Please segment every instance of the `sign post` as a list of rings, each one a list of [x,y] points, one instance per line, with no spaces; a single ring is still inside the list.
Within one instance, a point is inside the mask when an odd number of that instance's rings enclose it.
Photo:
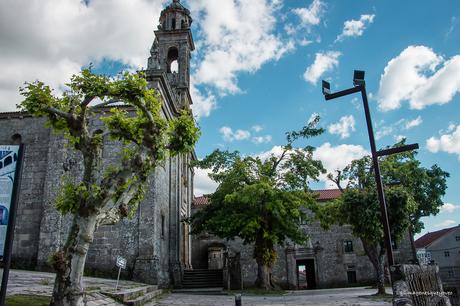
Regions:
[[[14,229],[16,219],[16,215],[21,177],[21,170],[23,159],[23,154],[24,144],[18,145],[4,145],[0,146],[0,233],[0,256],[4,264],[3,274],[2,278],[0,294],[0,305],[4,305],[5,301],[11,260]]]
[[[121,270],[126,268],[127,261],[126,260],[126,259],[120,256],[117,256],[116,262],[116,266],[119,267],[118,275],[117,280],[116,286],[115,290],[118,290],[119,281],[121,272]]]

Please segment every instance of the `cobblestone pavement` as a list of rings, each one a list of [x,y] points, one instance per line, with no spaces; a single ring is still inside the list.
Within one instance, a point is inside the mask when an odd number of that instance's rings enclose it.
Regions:
[[[36,295],[51,296],[54,282],[54,274],[42,272],[15,270],[10,270],[8,286],[7,291],[7,295],[23,294],[28,295]],[[98,292],[102,290],[109,290],[115,288],[116,284],[116,280],[89,277],[85,277],[84,282],[87,293],[85,299],[86,297],[87,306],[112,305],[123,305],[116,302],[112,299]],[[119,289],[127,289],[144,285],[136,282],[120,280]],[[0,268],[0,279],[3,274],[3,270]]]
[[[253,305],[294,305],[329,306],[391,306],[391,303],[371,297],[376,291],[375,289],[367,289],[362,287],[358,288],[328,289],[309,291],[293,291],[281,296],[242,296],[242,305],[246,306]],[[233,296],[215,295],[197,295],[178,293],[172,293],[161,299],[158,305],[165,306],[187,305],[194,306],[220,306],[235,305],[235,300]]]

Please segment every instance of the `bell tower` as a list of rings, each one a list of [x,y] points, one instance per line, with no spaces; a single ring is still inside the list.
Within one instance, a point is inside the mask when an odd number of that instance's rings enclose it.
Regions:
[[[190,11],[183,6],[179,0],[173,0],[161,13],[158,28],[155,32],[155,39],[151,49],[151,55],[148,61],[148,70],[160,73],[164,73],[170,86],[173,90],[176,96],[177,108],[183,108],[191,104],[189,91],[190,81],[190,65],[191,53],[195,48],[190,27],[192,22]]]

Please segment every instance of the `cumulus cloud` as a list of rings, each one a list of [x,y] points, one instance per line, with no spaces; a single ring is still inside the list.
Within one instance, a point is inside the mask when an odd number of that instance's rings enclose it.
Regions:
[[[389,61],[381,77],[378,95],[378,102],[380,110],[387,111],[400,108],[403,101],[408,101],[411,109],[422,109],[429,105],[437,104],[442,105],[450,102],[458,91],[460,91],[460,55],[454,56],[446,61],[442,56],[436,54],[432,49],[425,46],[409,46],[396,57]]]
[[[453,213],[456,210],[460,209],[460,205],[456,205],[451,203],[444,203],[440,210],[441,214],[443,212],[449,213]]]
[[[458,223],[454,220],[447,219],[449,220],[444,220],[444,221],[433,226],[440,228],[443,227],[447,227]]]
[[[422,124],[423,122],[421,115],[420,117],[419,115],[416,119],[408,121],[405,124],[405,129],[407,130],[418,126]]]
[[[342,33],[337,37],[336,41],[341,41],[345,39],[347,37],[352,37],[361,36],[364,32],[364,31],[369,24],[373,23],[375,16],[374,14],[371,15],[367,14],[365,15],[361,15],[359,20],[348,20],[344,22],[344,27]]]
[[[2,69],[0,76],[0,111],[14,110],[16,105],[21,99],[18,93],[18,88],[25,81],[32,81],[39,79],[57,89],[61,89],[64,83],[68,81],[71,75],[79,71],[81,67],[92,62],[96,64],[104,60],[118,61],[134,69],[145,66],[153,38],[152,31],[158,20],[159,14],[163,6],[164,0],[134,0],[130,1],[118,0],[109,1],[101,0],[93,0],[86,3],[80,0],[16,0],[3,2],[0,12],[0,65]]]
[[[195,169],[194,182],[194,195],[197,196],[205,195],[206,194],[210,194],[214,192],[218,186],[219,185],[208,176],[209,170],[206,170],[197,168]]]
[[[299,17],[302,22],[303,27],[304,26],[310,26],[319,24],[321,20],[322,15],[324,11],[324,4],[319,0],[314,0],[310,5],[308,8],[297,8],[292,10],[294,14],[295,14]]]
[[[329,51],[325,53],[316,53],[315,59],[313,64],[306,69],[304,76],[305,81],[309,82],[314,85],[316,84],[318,80],[323,74],[332,70],[333,68],[338,66],[339,62],[338,58],[341,56],[341,52],[335,51]]]
[[[252,138],[252,142],[256,144],[259,144],[268,143],[272,141],[272,136],[270,135],[267,135],[263,136],[257,136]]]
[[[254,125],[253,127],[252,125],[252,130],[256,132],[257,133],[262,131],[263,129],[263,127],[259,125]]]
[[[276,32],[276,15],[279,14],[280,1],[274,0],[242,0],[238,1],[232,0],[218,1],[196,0],[189,3],[194,16],[199,16],[200,47],[201,51],[194,76],[198,84],[204,84],[217,89],[220,94],[234,94],[240,92],[237,82],[237,74],[243,72],[255,73],[266,62],[280,59],[285,53],[294,48],[294,44],[281,38]]]
[[[351,132],[355,131],[355,121],[354,116],[350,115],[348,116],[344,116],[340,118],[339,122],[329,125],[328,129],[329,133],[339,135],[341,139],[344,139],[349,137]]]
[[[446,152],[452,154],[457,154],[460,161],[460,125],[458,125],[450,134],[446,134],[442,135],[438,138],[434,137],[429,138],[426,143],[429,151],[435,153],[440,152]]]
[[[239,130],[233,131],[231,127],[225,126],[224,126],[220,128],[219,132],[221,133],[224,140],[230,142],[237,140],[237,141],[249,139],[251,135],[251,133],[250,132],[246,130],[242,130],[238,129]]]
[[[190,88],[190,93],[192,97],[193,103],[191,107],[194,115],[197,120],[203,117],[208,117],[211,113],[216,107],[217,105],[216,101],[216,97],[211,93],[203,94],[197,89],[195,85],[191,81]]]
[[[321,160],[328,173],[335,173],[336,170],[341,170],[344,168],[354,160],[359,159],[370,153],[364,148],[360,145],[343,144],[336,146],[332,146],[328,141],[317,148],[314,153],[314,158]],[[322,175],[321,179],[325,184],[325,188],[336,188],[337,186],[333,183],[328,180],[326,175]]]

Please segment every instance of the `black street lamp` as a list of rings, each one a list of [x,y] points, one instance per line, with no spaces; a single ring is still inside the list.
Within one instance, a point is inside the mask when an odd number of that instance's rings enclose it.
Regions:
[[[329,100],[341,97],[355,93],[361,92],[364,108],[372,156],[374,171],[381,211],[382,219],[384,230],[385,245],[387,253],[388,263],[390,267],[394,264],[394,259],[392,249],[391,233],[389,225],[387,209],[385,198],[378,157],[399,153],[420,148],[418,144],[414,144],[377,151],[375,141],[371,118],[366,91],[364,78],[365,74],[364,71],[354,70],[354,77],[353,81],[354,87],[331,94],[330,83],[326,81],[322,80],[322,89],[325,99]]]

